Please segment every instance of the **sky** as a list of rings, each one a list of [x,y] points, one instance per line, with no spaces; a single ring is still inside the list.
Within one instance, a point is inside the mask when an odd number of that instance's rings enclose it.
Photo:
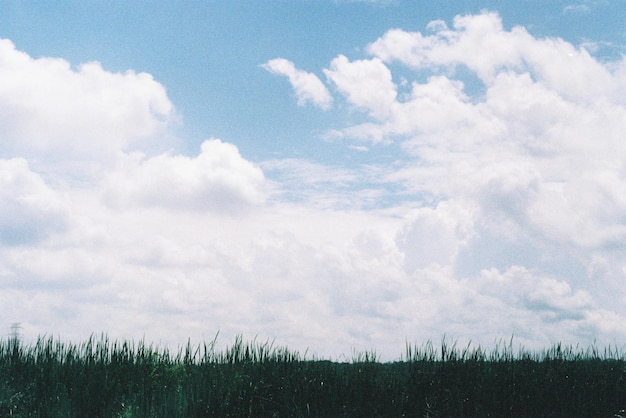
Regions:
[[[106,332],[111,339],[140,340],[171,347],[218,339],[227,345],[239,334],[324,358],[347,359],[355,352],[375,350],[383,360],[399,359],[408,343],[438,342],[443,338],[490,348],[504,340],[536,350],[558,343],[624,346],[626,335],[626,1],[418,1],[392,0],[108,1],[0,1],[0,328],[18,323],[27,342],[45,334],[76,342]]]

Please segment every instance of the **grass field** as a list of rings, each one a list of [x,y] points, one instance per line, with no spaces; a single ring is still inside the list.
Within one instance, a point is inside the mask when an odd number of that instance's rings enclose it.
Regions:
[[[558,345],[541,352],[514,351],[511,343],[504,343],[491,351],[469,347],[459,348],[444,339],[441,344],[407,345],[405,356],[396,362],[380,363],[374,351],[355,355],[351,362],[342,363],[306,358],[298,353],[268,342],[244,342],[240,336],[223,351],[215,351],[215,341],[194,346],[190,344],[176,352],[139,342],[112,341],[105,335],[77,344],[69,344],[43,336],[31,345],[23,345],[17,337],[0,341],[0,417],[342,417],[619,417],[626,406],[626,366],[624,353],[616,349],[580,348]]]

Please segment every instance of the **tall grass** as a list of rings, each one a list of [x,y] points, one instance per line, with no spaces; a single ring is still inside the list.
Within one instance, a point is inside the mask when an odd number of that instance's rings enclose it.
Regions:
[[[513,350],[513,343],[502,341],[491,351],[469,345],[460,347],[444,338],[440,344],[406,345],[406,353],[398,362],[380,363],[376,352],[354,353],[352,361],[343,363],[312,359],[271,342],[244,342],[241,336],[223,351],[216,350],[216,340],[198,345],[187,344],[174,352],[144,342],[112,341],[104,334],[78,344],[65,343],[51,337],[40,337],[34,344],[24,345],[16,337],[0,341],[0,417],[169,417],[256,416],[373,417],[377,416],[502,417],[613,417],[626,407],[626,357],[617,347],[600,349],[595,346],[586,348],[557,345],[542,351]]]

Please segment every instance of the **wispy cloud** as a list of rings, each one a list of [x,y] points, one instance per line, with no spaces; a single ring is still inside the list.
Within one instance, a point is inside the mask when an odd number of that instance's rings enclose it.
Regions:
[[[291,61],[281,58],[275,58],[262,65],[263,68],[273,73],[287,77],[293,88],[297,97],[298,104],[303,105],[310,101],[314,105],[326,110],[330,109],[333,101],[331,96],[327,89],[318,77],[314,74],[297,69]]]
[[[563,12],[564,13],[589,14],[588,13],[592,11],[590,6],[586,4],[571,4],[564,7]]]

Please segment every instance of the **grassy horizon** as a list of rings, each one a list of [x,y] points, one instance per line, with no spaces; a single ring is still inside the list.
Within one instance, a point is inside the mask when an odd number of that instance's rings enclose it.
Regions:
[[[24,344],[16,337],[0,340],[0,416],[29,417],[159,417],[260,416],[514,416],[538,417],[542,416],[617,417],[626,406],[626,357],[624,351],[610,346],[605,348],[556,345],[544,350],[513,350],[513,340],[503,340],[490,350],[468,345],[459,347],[444,337],[438,346],[429,341],[420,345],[407,343],[404,355],[397,361],[381,363],[373,350],[354,354],[350,361],[340,362],[311,358],[270,341],[244,342],[241,336],[223,350],[216,350],[217,338],[195,345],[190,343],[174,351],[141,341],[117,341],[103,334],[75,344],[44,336],[32,344]]]

